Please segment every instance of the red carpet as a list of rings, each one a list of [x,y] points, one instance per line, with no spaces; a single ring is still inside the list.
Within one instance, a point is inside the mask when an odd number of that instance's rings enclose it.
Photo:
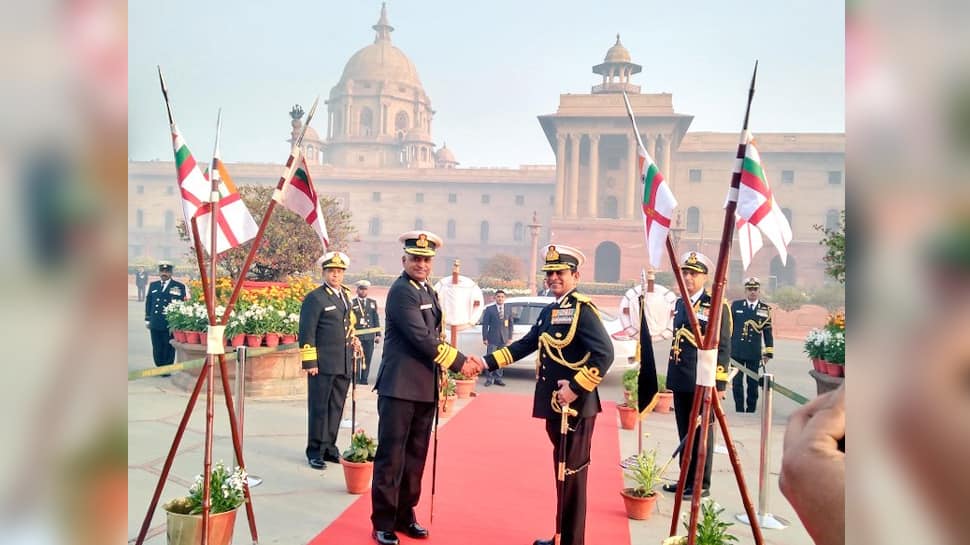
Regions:
[[[413,540],[399,533],[402,543],[493,545],[531,544],[535,538],[551,538],[555,530],[555,481],[551,447],[542,421],[531,417],[532,396],[489,393],[479,395],[441,428],[438,443],[438,461],[434,524],[430,525],[431,459],[427,463],[421,500],[417,512],[419,522],[429,527],[432,536],[426,540]],[[588,485],[587,544],[629,545],[630,541],[628,521],[619,492],[623,486],[614,403],[604,403],[604,411],[597,418]],[[311,541],[310,545],[368,545],[376,543],[371,537],[371,502],[369,491],[355,502],[330,525]]]

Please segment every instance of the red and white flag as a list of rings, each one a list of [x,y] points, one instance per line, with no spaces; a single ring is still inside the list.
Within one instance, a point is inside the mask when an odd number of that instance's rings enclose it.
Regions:
[[[749,224],[757,227],[760,231],[776,248],[783,264],[787,264],[787,245],[792,241],[792,232],[788,221],[771,192],[758,151],[749,132],[745,133],[746,148],[745,157],[736,168],[740,168],[741,178],[738,194],[737,215]]]
[[[273,199],[286,208],[303,217],[318,235],[325,251],[329,246],[329,238],[320,201],[313,185],[303,154],[300,153],[296,167],[291,177],[285,181],[283,187],[274,192]]]
[[[652,267],[659,269],[664,254],[673,212],[677,205],[677,201],[657,166],[642,145],[638,145],[638,169],[643,185],[643,194],[642,213],[644,221],[644,230],[649,260]]]
[[[742,218],[736,214],[736,228],[738,235],[740,253],[742,261],[743,269],[747,270],[754,256],[763,247],[763,239],[759,230]]]
[[[218,254],[241,245],[255,237],[258,231],[258,226],[240,195],[220,157],[220,153],[217,145],[213,159],[212,177],[218,182],[220,196],[217,217],[217,240],[216,253]],[[206,202],[196,211],[196,219],[199,229],[201,241],[206,251],[210,253],[211,237],[210,225],[212,216],[210,203]]]
[[[191,218],[195,216],[199,208],[209,200],[211,185],[199,169],[180,132],[173,122],[171,128],[177,173],[177,178],[183,212],[183,218],[188,228]]]

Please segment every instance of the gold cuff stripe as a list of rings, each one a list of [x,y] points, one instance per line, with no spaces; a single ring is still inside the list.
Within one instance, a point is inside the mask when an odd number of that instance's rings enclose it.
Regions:
[[[574,377],[577,383],[583,388],[591,392],[595,389],[602,380],[602,379],[599,375],[599,368],[594,368],[584,367],[579,370]]]
[[[513,361],[513,359],[510,350],[506,347],[504,347],[492,353],[495,360],[499,367],[504,367],[510,365]]]
[[[437,355],[434,359],[434,362],[443,366],[448,367],[456,360],[458,353],[457,349],[445,343],[440,343],[437,348]]]
[[[316,347],[311,346],[307,344],[300,349],[301,355],[301,361],[313,361],[317,360],[317,356]]]
[[[765,347],[765,353],[772,354],[773,354],[773,347]]]

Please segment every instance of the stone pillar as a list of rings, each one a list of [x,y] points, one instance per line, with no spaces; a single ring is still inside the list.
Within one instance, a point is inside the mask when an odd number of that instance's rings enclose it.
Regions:
[[[672,143],[672,139],[670,135],[664,135],[664,139],[663,160],[664,169],[662,172],[666,175],[672,175],[671,154]]]
[[[579,134],[572,134],[570,138],[571,142],[570,148],[571,152],[569,176],[569,188],[567,192],[567,213],[568,217],[575,218],[578,214],[578,193],[579,171],[581,140],[582,136]]]
[[[349,98],[345,106],[344,119],[345,119],[344,128],[344,136],[351,136],[352,132],[351,131],[352,120],[351,113],[351,107]]]
[[[635,136],[631,134],[627,137],[628,141],[629,157],[627,178],[621,186],[626,189],[623,202],[622,215],[623,219],[631,219],[635,217],[635,188],[637,184],[637,159],[638,155],[637,144]]]
[[[600,135],[594,134],[589,136],[590,144],[589,167],[589,183],[587,199],[588,203],[587,208],[587,215],[592,218],[598,217],[598,174],[599,166],[598,151],[600,139]]]
[[[557,164],[556,181],[555,206],[554,211],[556,216],[561,217],[564,215],[564,200],[565,178],[565,143],[566,135],[558,132],[556,138],[557,142],[556,163]]]

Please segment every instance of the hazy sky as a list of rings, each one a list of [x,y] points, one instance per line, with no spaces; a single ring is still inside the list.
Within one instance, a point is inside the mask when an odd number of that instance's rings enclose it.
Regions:
[[[591,71],[614,43],[616,32],[643,71],[632,79],[645,93],[670,92],[677,112],[696,116],[689,131],[739,132],[753,61],[760,60],[757,89],[751,117],[752,132],[844,132],[844,2],[756,0],[742,2],[577,0],[458,2],[454,0],[393,0],[387,3],[393,43],[413,61],[435,112],[432,138],[439,147],[445,141],[462,166],[506,166],[554,163],[554,155],[535,116],[556,112],[560,93],[587,94],[602,78]],[[167,0],[129,3],[129,157],[136,160],[172,159],[171,141],[155,66],[163,68],[176,120],[194,154],[202,161],[211,156],[217,107],[223,107],[222,156],[228,162],[284,162],[288,151],[289,109],[298,102],[306,111],[317,94],[322,102],[312,126],[325,135],[325,100],[352,54],[373,42],[380,1],[211,1]]]

